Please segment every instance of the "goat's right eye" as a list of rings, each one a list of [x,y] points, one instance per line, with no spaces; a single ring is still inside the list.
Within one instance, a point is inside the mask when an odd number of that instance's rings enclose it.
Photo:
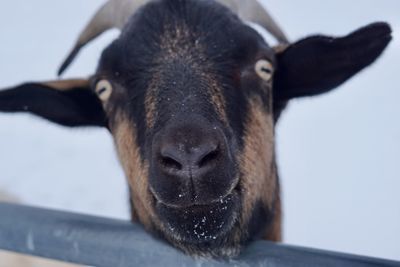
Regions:
[[[111,95],[113,88],[110,82],[106,80],[100,80],[96,85],[95,91],[99,98],[103,101],[107,101]]]

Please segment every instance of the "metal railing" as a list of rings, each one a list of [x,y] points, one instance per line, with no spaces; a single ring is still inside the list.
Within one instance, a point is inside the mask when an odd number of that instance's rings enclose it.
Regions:
[[[79,264],[102,267],[153,266],[171,266],[175,267],[184,266],[259,266],[278,267],[303,266],[307,267],[320,266],[362,267],[367,266],[383,266],[400,267],[400,262],[351,255],[283,245],[279,245],[263,241],[256,242],[248,247],[237,259],[225,261],[194,259],[178,251],[167,244],[152,237],[139,226],[129,222],[92,216],[10,204],[0,203],[0,249]]]

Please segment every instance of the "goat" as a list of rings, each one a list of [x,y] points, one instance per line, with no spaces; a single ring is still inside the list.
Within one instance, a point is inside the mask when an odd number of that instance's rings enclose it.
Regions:
[[[147,230],[189,254],[198,256],[221,257],[237,255],[242,247],[252,240],[261,238],[277,242],[281,241],[281,209],[280,188],[275,156],[275,125],[288,102],[295,98],[318,95],[333,90],[376,60],[391,41],[391,26],[382,22],[371,24],[340,38],[318,35],[290,43],[283,32],[257,1],[166,0],[140,1],[108,1],[93,18],[60,68],[59,75],[68,67],[82,47],[109,28],[121,28],[121,35],[103,51],[95,74],[88,79],[67,80],[39,83],[27,83],[0,92],[0,112],[29,112],[64,126],[91,126],[106,127],[113,136],[118,154],[129,184],[132,220],[143,224]],[[271,47],[260,34],[244,21],[251,21],[261,24],[279,41],[278,47]]]

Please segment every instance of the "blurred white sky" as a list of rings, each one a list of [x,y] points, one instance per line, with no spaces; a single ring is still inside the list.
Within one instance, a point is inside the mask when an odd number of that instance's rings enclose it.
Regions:
[[[385,54],[378,62],[336,91],[320,97],[299,100],[292,103],[283,116],[277,128],[279,162],[284,200],[285,227],[285,239],[287,243],[375,256],[400,260],[400,165],[400,104],[400,92],[397,80],[400,58],[400,44],[396,37],[400,35],[400,1],[392,0],[378,1],[374,0],[352,1],[343,0],[329,1],[305,0],[299,1],[277,0],[265,0],[264,2],[274,17],[278,20],[292,40],[316,33],[343,35],[373,21],[389,21],[394,29],[394,40]],[[18,196],[26,203],[122,218],[127,218],[127,190],[122,172],[116,159],[111,138],[105,130],[89,129],[64,129],[29,115],[0,115],[0,187]],[[99,0],[75,0],[63,1],[41,0],[0,1],[0,31],[1,35],[0,58],[0,87],[6,87],[30,80],[43,80],[54,79],[57,68],[90,16],[103,1]],[[112,32],[105,35],[84,50],[68,72],[67,76],[81,77],[93,73],[101,51],[118,33]]]

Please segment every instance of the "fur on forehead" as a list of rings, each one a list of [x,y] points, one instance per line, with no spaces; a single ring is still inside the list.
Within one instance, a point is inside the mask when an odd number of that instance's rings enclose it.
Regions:
[[[113,71],[111,75],[119,74],[134,75],[143,70],[149,71],[153,65],[155,58],[163,52],[161,45],[165,42],[166,37],[185,37],[185,43],[178,43],[182,47],[193,47],[197,44],[205,47],[203,61],[212,62],[221,66],[228,64],[240,65],[244,61],[254,57],[260,46],[267,47],[266,42],[260,34],[241,20],[229,9],[214,1],[153,1],[141,8],[129,21],[118,40],[108,49],[104,52],[100,67],[99,72]]]

